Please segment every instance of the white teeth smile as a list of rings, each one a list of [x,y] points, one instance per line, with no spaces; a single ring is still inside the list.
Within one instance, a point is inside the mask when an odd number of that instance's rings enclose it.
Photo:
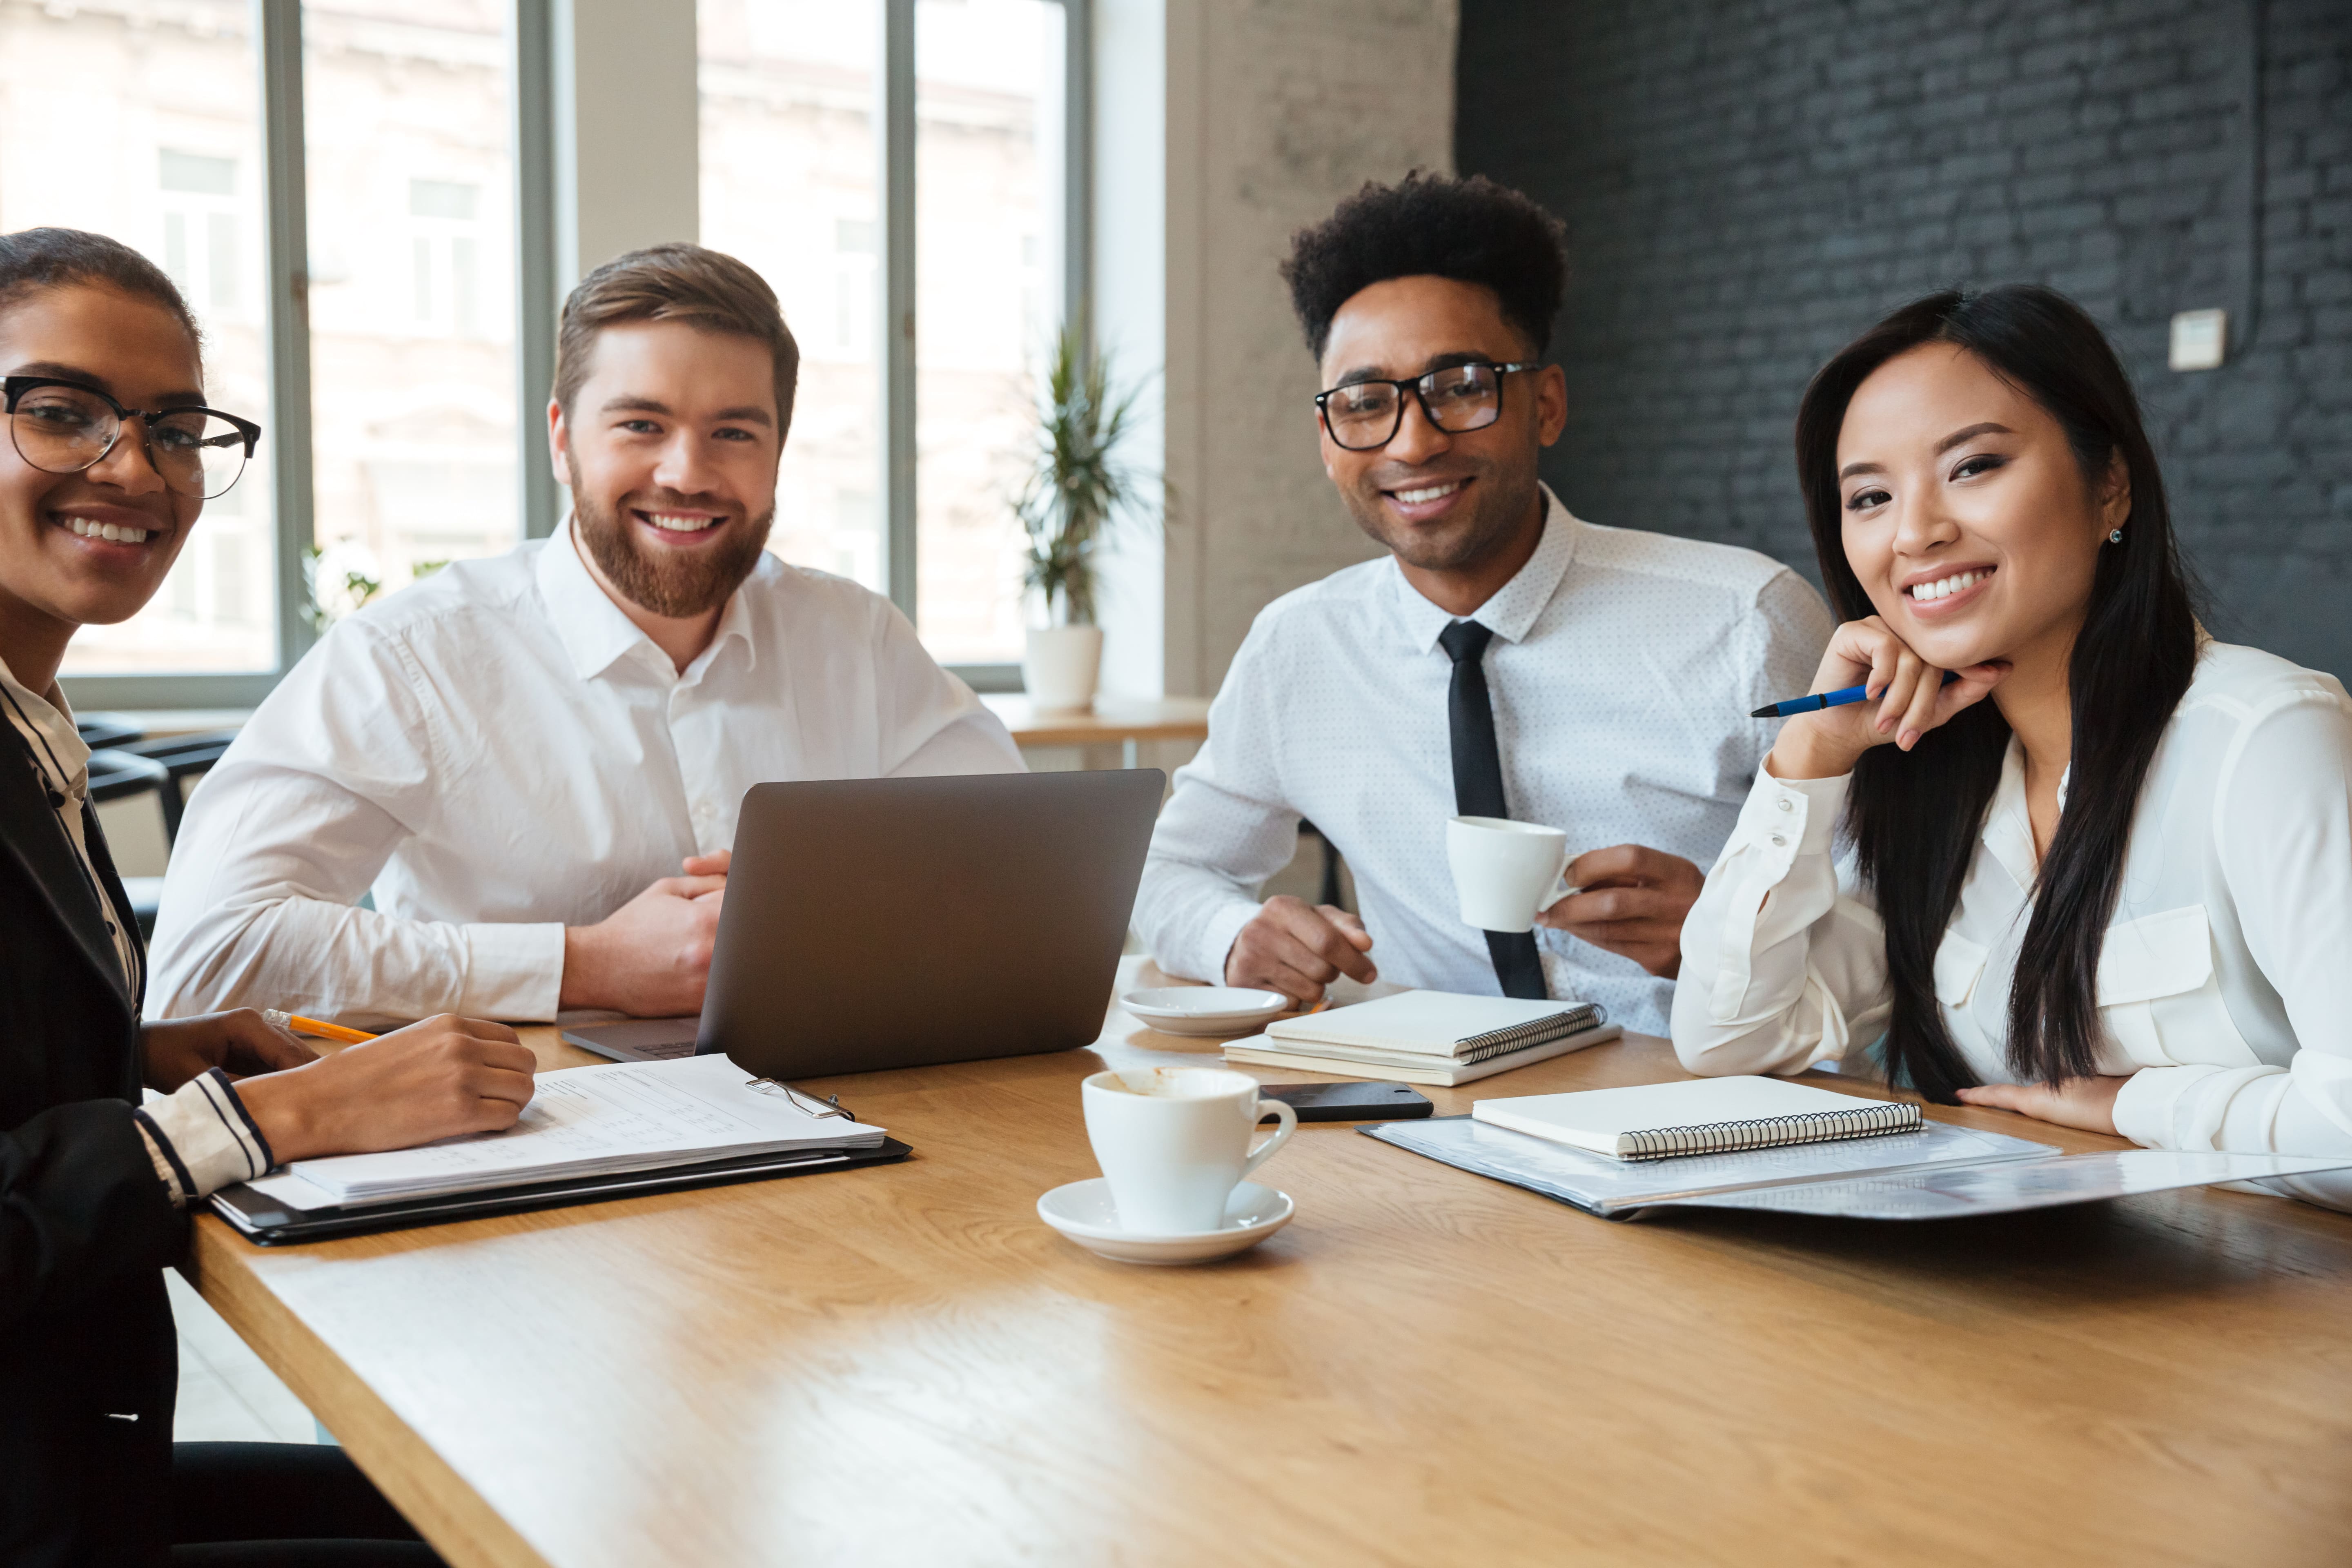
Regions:
[[[1963,573],[1934,582],[1915,584],[1906,590],[1908,595],[1917,601],[1937,600],[1964,591],[1989,578],[1992,571],[1987,569]]]
[[[1408,505],[1421,504],[1450,495],[1460,489],[1463,481],[1457,480],[1440,485],[1412,489],[1402,489],[1391,492],[1399,502]]]
[[[706,529],[719,521],[718,518],[706,514],[682,514],[661,512],[640,512],[643,516],[656,527],[667,531],[698,531]]]
[[[125,527],[110,523],[101,523],[79,517],[68,517],[61,520],[69,531],[82,537],[113,542],[144,543],[154,531]]]

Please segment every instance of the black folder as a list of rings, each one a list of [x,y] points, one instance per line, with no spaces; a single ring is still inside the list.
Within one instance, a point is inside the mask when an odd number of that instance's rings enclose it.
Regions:
[[[886,1137],[879,1145],[845,1150],[802,1150],[741,1156],[725,1160],[368,1205],[293,1209],[241,1183],[212,1194],[213,1210],[246,1238],[262,1246],[274,1246],[722,1184],[856,1169],[902,1161],[912,1152],[908,1144]]]

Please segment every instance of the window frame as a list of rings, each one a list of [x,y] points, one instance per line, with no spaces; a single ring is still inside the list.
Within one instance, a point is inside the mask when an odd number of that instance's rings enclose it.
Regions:
[[[77,710],[239,710],[257,706],[317,640],[305,612],[304,556],[315,535],[301,0],[254,0],[255,51],[261,95],[268,399],[264,458],[248,479],[266,478],[273,495],[278,667],[268,671],[78,675],[62,678],[68,700]],[[911,621],[916,616],[915,10],[918,0],[882,0],[877,121],[880,191],[877,266],[882,426],[879,485],[886,594]],[[509,8],[510,126],[516,243],[516,340],[520,499],[523,538],[549,537],[562,514],[562,492],[544,459],[538,411],[551,395],[558,308],[554,53],[557,0],[512,0]],[[1061,298],[1062,319],[1084,321],[1091,291],[1093,141],[1092,0],[1047,0],[1064,10]],[[1021,665],[1007,662],[946,667],[981,692],[1023,690]]]
[[[261,458],[241,482],[267,479],[273,494],[278,668],[266,671],[163,674],[68,675],[60,680],[69,703],[78,710],[244,709],[258,703],[315,640],[303,607],[302,548],[312,537],[314,515],[306,261],[307,221],[300,0],[254,0],[255,51],[261,99],[266,369],[269,394]]]

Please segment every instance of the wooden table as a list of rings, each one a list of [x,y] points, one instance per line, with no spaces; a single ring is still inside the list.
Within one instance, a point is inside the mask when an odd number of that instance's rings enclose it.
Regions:
[[[454,1563],[577,1567],[814,1563],[2142,1563],[2343,1564],[2352,1550],[2352,1220],[2284,1200],[2202,1189],[2006,1218],[1906,1226],[1695,1210],[1614,1225],[1326,1125],[1305,1127],[1264,1174],[1297,1199],[1298,1219],[1256,1251],[1218,1266],[1160,1270],[1098,1261],[1035,1219],[1039,1192],[1091,1174],[1076,1082],[1100,1066],[1212,1060],[1214,1046],[1149,1034],[1118,1013],[1092,1051],[832,1080],[850,1107],[914,1144],[908,1163],[265,1251],[202,1219],[190,1270],[200,1288]],[[1680,1077],[1664,1042],[1633,1037],[1513,1074],[1516,1093]],[[1935,1114],[2088,1150],[2115,1144],[1985,1110]],[[532,1030],[544,1066],[588,1059]],[[1465,1110],[1472,1091],[1431,1090],[1442,1111]]]
[[[1120,743],[1125,767],[1138,766],[1139,742],[1150,741],[1206,741],[1209,699],[1176,697],[1153,699],[1098,698],[1090,711],[1040,710],[1026,694],[986,694],[982,700],[1006,724],[1018,746],[1053,746]]]

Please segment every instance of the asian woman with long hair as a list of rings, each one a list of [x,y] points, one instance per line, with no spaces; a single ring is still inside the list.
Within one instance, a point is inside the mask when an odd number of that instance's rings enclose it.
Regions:
[[[1840,619],[1812,689],[1867,685],[1872,700],[1787,721],[1687,923],[1672,1033],[1682,1062],[1699,1073],[1796,1072],[1818,1064],[1883,1074],[1936,1101],[1990,1105],[2162,1148],[2352,1155],[2352,702],[2336,679],[2203,633],[2177,554],[2159,470],[2126,372],[2093,320],[2053,289],[2011,286],[1928,297],[1894,312],[1829,362],[1808,386],[1796,427],[1801,482],[1829,597]],[[2324,1176],[2283,1184],[2314,1200],[2352,1207],[2352,1184]]]

